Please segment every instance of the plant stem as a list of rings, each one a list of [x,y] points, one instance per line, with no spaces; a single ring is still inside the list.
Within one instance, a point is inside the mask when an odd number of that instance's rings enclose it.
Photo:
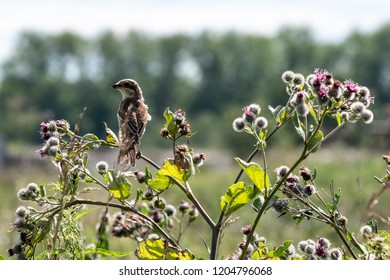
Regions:
[[[50,215],[52,216],[56,215],[58,212],[62,211],[62,209],[68,208],[77,205],[90,205],[110,207],[120,209],[127,212],[131,212],[152,224],[155,229],[163,235],[163,236],[170,244],[178,249],[180,249],[179,245],[167,234],[165,232],[158,224],[154,222],[152,218],[138,211],[132,207],[121,204],[119,204],[111,202],[97,201],[86,199],[81,199],[77,198],[64,204],[63,207],[57,209]]]
[[[285,180],[302,161],[306,159],[309,154],[307,153],[306,152],[306,148],[304,148],[302,153],[300,157],[293,165],[282,179],[279,180],[277,184],[272,190],[268,197],[265,197],[264,202],[255,219],[250,232],[247,236],[247,240],[243,249],[242,252],[240,259],[244,259],[245,256],[249,245],[252,239],[253,235],[260,220],[260,219],[265,211],[265,210],[271,199],[279,189],[282,185]]]

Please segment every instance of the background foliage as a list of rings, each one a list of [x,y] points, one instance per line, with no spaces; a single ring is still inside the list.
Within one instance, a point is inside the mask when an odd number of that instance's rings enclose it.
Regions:
[[[230,120],[239,107],[252,102],[274,105],[279,104],[284,95],[284,87],[279,83],[280,73],[288,69],[294,69],[298,72],[312,72],[315,67],[330,69],[340,78],[353,77],[370,88],[376,98],[377,118],[383,118],[385,105],[389,103],[390,59],[388,51],[390,44],[390,24],[370,34],[355,33],[339,44],[328,44],[316,42],[308,29],[282,29],[276,37],[255,36],[234,33],[214,34],[206,32],[196,36],[189,36],[182,34],[157,37],[134,31],[121,35],[108,31],[96,38],[88,39],[73,33],[50,35],[32,32],[21,33],[14,54],[4,63],[0,91],[0,116],[2,120],[0,130],[7,141],[18,142],[37,142],[37,123],[51,119],[73,120],[86,106],[88,111],[83,121],[83,127],[101,136],[104,132],[101,128],[103,120],[114,128],[119,95],[109,87],[120,78],[131,77],[139,81],[152,115],[161,115],[166,107],[174,105],[192,115],[193,123],[200,132],[207,131],[208,135],[197,139],[199,145],[232,149],[238,153],[240,148],[235,145],[238,138],[230,130]],[[356,131],[345,131],[342,137],[351,145],[364,141],[363,135],[356,135]],[[146,137],[143,145],[156,144],[156,137]],[[151,122],[154,128],[161,127],[161,123]]]

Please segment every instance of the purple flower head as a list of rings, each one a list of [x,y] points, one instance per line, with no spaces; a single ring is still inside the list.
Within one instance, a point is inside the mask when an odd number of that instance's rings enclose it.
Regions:
[[[345,82],[345,86],[348,91],[352,93],[354,93],[358,92],[359,88],[358,84],[354,82],[351,80],[346,80]]]
[[[313,82],[313,86],[320,86],[323,81],[326,80],[330,80],[334,77],[333,76],[330,72],[326,71],[328,70],[316,68],[314,72],[315,76],[315,78]]]

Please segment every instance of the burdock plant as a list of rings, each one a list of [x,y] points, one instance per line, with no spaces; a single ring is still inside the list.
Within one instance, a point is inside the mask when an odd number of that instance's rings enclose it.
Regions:
[[[247,160],[235,157],[239,170],[234,182],[221,193],[219,204],[219,213],[210,213],[192,190],[191,182],[196,179],[206,160],[204,152],[195,152],[188,139],[194,135],[186,111],[179,109],[171,111],[168,107],[163,114],[165,122],[160,131],[162,138],[170,143],[171,154],[159,164],[145,153],[138,155],[145,164],[144,170],[122,169],[108,164],[106,160],[101,160],[90,170],[89,153],[102,147],[118,149],[118,138],[111,129],[105,126],[106,138],[102,139],[91,133],[80,135],[78,122],[73,130],[66,120],[54,120],[41,124],[40,132],[43,143],[38,152],[42,157],[52,161],[58,174],[58,181],[51,183],[31,183],[19,190],[17,196],[23,202],[35,203],[34,207],[18,206],[12,226],[13,231],[19,235],[18,243],[10,247],[7,253],[20,259],[95,259],[100,256],[121,257],[133,254],[140,259],[196,259],[190,248],[183,248],[181,242],[188,229],[198,219],[204,220],[210,230],[208,239],[203,239],[209,259],[219,259],[218,253],[224,231],[230,224],[239,222],[231,217],[238,209],[250,205],[254,211],[251,225],[243,226],[241,232],[242,240],[237,242],[237,248],[227,259],[381,259],[388,258],[389,233],[378,230],[373,222],[360,229],[365,242],[360,244],[348,226],[348,218],[339,210],[340,196],[331,183],[329,192],[324,196],[323,190],[316,185],[318,170],[305,166],[304,161],[335,133],[349,123],[361,121],[370,124],[374,117],[370,107],[374,100],[368,88],[349,80],[341,82],[325,69],[317,69],[307,77],[289,70],[283,73],[282,78],[286,88],[286,103],[274,107],[268,106],[273,118],[267,118],[263,115],[264,109],[257,103],[246,105],[233,121],[232,128],[237,132],[250,134],[254,140],[254,148]],[[321,236],[315,241],[310,239],[301,241],[295,246],[289,239],[279,246],[273,246],[266,242],[267,229],[262,229],[262,236],[257,233],[259,223],[267,210],[275,211],[280,215],[290,214],[297,224],[304,220],[323,223],[333,229],[343,244],[342,248],[332,248],[329,240]],[[290,121],[301,140],[300,154],[294,163],[287,166],[284,162],[274,170],[276,179],[271,181],[267,158],[267,145]],[[96,213],[86,206],[100,207],[104,210],[97,216],[96,241],[92,244],[85,244],[86,236],[80,222],[81,217]],[[133,239],[136,246],[132,252],[110,251],[110,237]],[[182,201],[178,203],[171,202],[166,195],[167,190],[181,193]],[[389,174],[378,180],[385,191],[390,185]],[[98,189],[107,194],[99,199],[87,196]],[[326,133],[322,126],[327,118],[335,125]],[[260,163],[252,161],[258,153],[261,157]],[[113,210],[117,213],[111,216],[109,210]]]

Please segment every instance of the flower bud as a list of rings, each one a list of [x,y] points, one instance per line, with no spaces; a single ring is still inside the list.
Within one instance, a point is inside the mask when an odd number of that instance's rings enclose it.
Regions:
[[[187,212],[190,206],[188,202],[183,200],[182,200],[178,207],[180,212],[184,213]]]
[[[166,214],[168,217],[172,217],[176,215],[176,209],[173,205],[169,204],[167,205],[166,206],[164,210]]]

